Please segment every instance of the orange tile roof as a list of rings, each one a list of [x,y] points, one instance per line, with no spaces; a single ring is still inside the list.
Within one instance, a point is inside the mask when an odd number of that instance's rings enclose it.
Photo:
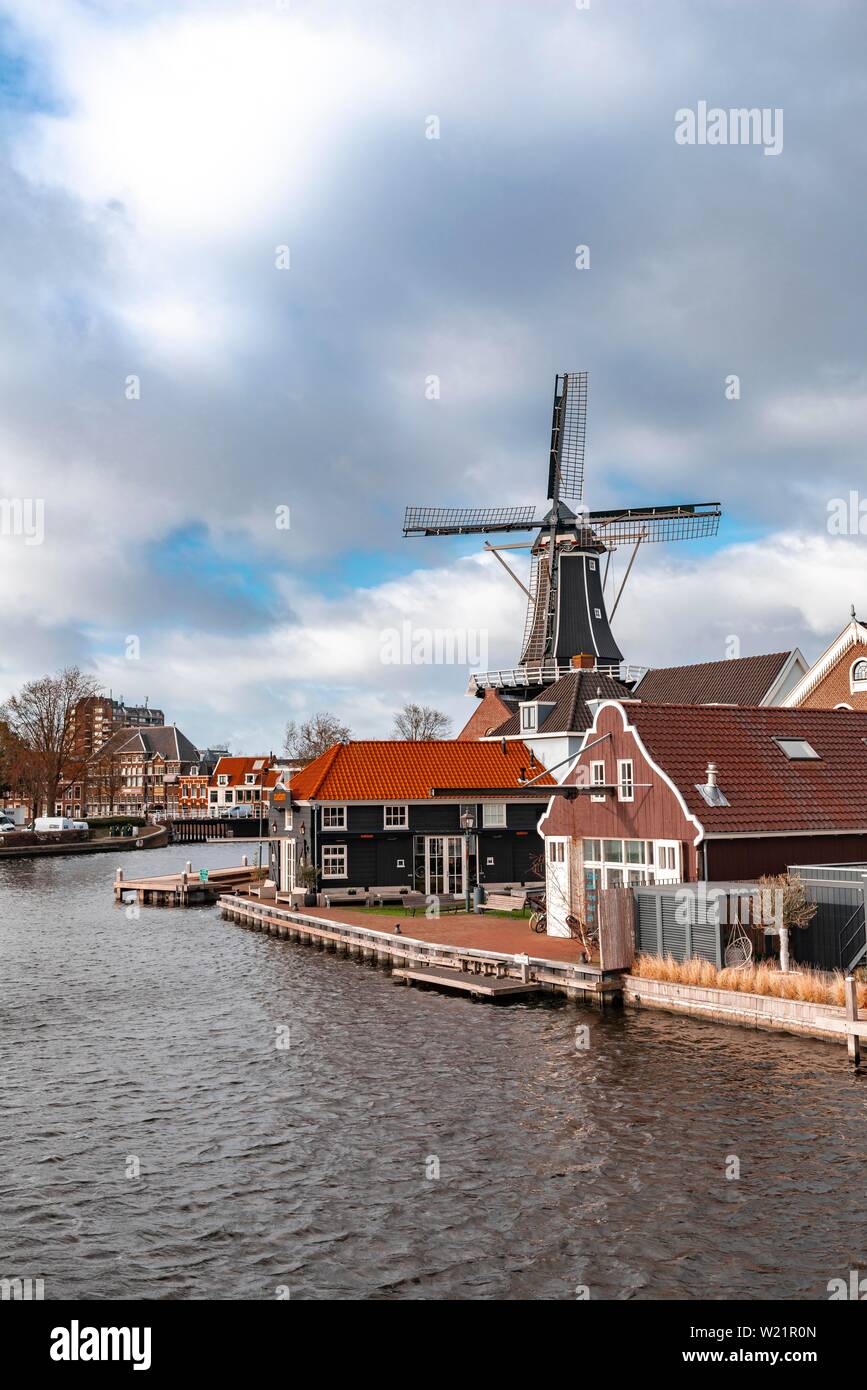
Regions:
[[[212,785],[217,787],[216,774],[228,775],[229,779],[227,786],[243,785],[246,774],[256,774],[257,781],[261,781],[264,774],[269,767],[270,759],[267,754],[257,756],[220,756],[212,775]],[[261,764],[258,768],[254,764]]]
[[[519,772],[522,767],[529,778],[542,772],[541,764],[531,768],[530,751],[522,742],[509,741],[503,753],[501,744],[458,740],[422,742],[408,741],[363,741],[335,744],[291,779],[291,794],[294,801],[411,800],[428,799],[432,787],[480,788],[513,786],[520,791]],[[555,779],[547,772],[539,780],[539,787],[554,785]]]

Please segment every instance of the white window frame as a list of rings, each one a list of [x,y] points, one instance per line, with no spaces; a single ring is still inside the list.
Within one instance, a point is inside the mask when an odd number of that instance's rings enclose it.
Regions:
[[[218,774],[217,781],[218,786],[228,786],[229,778],[227,774]]]
[[[507,811],[505,802],[484,802],[482,809],[482,828],[503,829],[507,828]],[[497,818],[492,818],[495,811]]]
[[[656,882],[678,882],[683,881],[682,849],[680,841],[664,840],[655,840],[653,844]]]
[[[591,786],[597,786],[604,785],[605,781],[605,765],[604,760],[593,760],[590,764],[590,780]],[[604,793],[600,795],[591,795],[591,801],[596,802],[605,802],[605,797]],[[598,774],[601,769],[601,775]]]
[[[850,668],[850,692],[854,693],[858,691],[867,691],[867,679],[855,679],[855,672],[859,665],[863,663],[867,664],[867,660],[862,656],[856,659],[852,664]]]
[[[404,803],[386,803],[383,808],[383,827],[386,829],[404,829],[408,828],[408,804]],[[400,812],[400,818],[396,820],[389,820],[389,813],[395,813]]]
[[[347,847],[346,843],[334,844],[324,843],[321,847],[321,875],[323,880],[331,880],[347,877]],[[332,867],[326,867],[326,856],[331,860],[332,856],[336,856],[341,866],[338,872]]]
[[[328,806],[324,804],[321,809],[321,825],[323,830],[347,830],[347,808],[345,804]]]
[[[529,702],[522,702],[520,706],[520,727],[522,733],[531,733],[538,732],[538,708],[536,704]]]
[[[625,802],[634,802],[634,760],[630,758],[617,760],[617,791],[618,801]],[[624,769],[628,769],[628,775],[624,777]],[[628,792],[623,789],[628,786]]]

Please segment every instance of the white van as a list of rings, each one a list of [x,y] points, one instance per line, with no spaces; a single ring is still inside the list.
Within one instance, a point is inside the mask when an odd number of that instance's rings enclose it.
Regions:
[[[44,816],[42,817],[37,817],[34,823],[34,830],[38,833],[42,832],[72,830],[76,828],[76,824],[71,818],[60,816]]]

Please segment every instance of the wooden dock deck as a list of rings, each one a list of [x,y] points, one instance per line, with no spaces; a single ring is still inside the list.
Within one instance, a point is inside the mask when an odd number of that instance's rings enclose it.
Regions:
[[[449,919],[403,922],[400,933],[380,929],[361,923],[362,914],[338,909],[305,909],[240,893],[219,898],[222,916],[252,930],[338,952],[387,967],[397,979],[452,989],[480,998],[516,997],[552,992],[600,1006],[621,1000],[623,986],[621,973],[583,962],[578,942],[531,934],[527,922],[495,921],[465,914],[463,920]]]
[[[540,992],[542,987],[536,982],[493,977],[453,968],[430,966],[416,968],[401,968],[392,970],[393,978],[408,983],[417,983],[464,992],[475,998],[489,998],[512,997]]]
[[[240,866],[207,870],[207,878],[201,878],[189,860],[184,869],[174,874],[126,879],[122,869],[117,868],[114,886],[115,902],[128,901],[128,895],[133,895],[140,906],[177,906],[184,907],[213,904],[228,891],[248,890],[266,877],[267,867],[248,866],[245,855]]]

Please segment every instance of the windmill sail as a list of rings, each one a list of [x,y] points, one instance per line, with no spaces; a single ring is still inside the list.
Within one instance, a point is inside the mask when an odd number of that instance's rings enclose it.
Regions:
[[[548,498],[555,499],[561,497],[580,501],[583,496],[584,462],[587,407],[588,379],[586,372],[558,374],[555,384],[548,483]]]
[[[585,526],[609,548],[625,543],[674,541],[713,536],[717,534],[722,509],[718,503],[697,503],[633,508],[587,513],[584,518]]]
[[[536,507],[532,506],[464,508],[406,507],[403,531],[405,536],[416,535],[453,535],[529,529],[536,529],[537,523],[535,519]]]

